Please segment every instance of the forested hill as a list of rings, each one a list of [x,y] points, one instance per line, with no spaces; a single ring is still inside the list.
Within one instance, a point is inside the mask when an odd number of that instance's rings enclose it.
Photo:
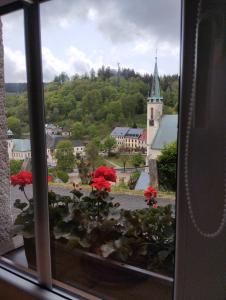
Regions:
[[[129,126],[146,127],[146,101],[153,77],[149,75],[142,76],[132,70],[124,69],[120,72],[120,76],[108,68],[101,68],[96,75],[94,71],[91,71],[90,75],[79,76],[77,75],[70,79],[67,75],[63,73],[55,77],[54,81],[45,85],[46,122],[55,124],[62,126],[71,131],[73,138],[88,138],[97,136],[101,138],[109,134],[114,126]],[[28,132],[28,118],[26,93],[7,93],[7,108],[8,126],[14,133],[16,137],[21,137],[21,135]],[[177,109],[178,85],[178,75],[160,77],[161,92],[164,99],[164,114],[176,113]]]

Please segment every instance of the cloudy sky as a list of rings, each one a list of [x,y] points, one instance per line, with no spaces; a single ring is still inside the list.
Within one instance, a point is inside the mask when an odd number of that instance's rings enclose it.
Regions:
[[[41,5],[42,47],[44,81],[51,81],[55,75],[63,71],[70,75],[87,73],[92,68],[97,69],[103,65],[117,68],[117,62],[123,67],[133,68],[142,73],[153,73],[156,48],[158,49],[158,65],[160,74],[174,74],[179,72],[179,45],[180,23],[180,0],[53,0]],[[3,27],[3,38],[5,53],[5,72],[6,82],[22,82],[26,81],[23,29],[23,14],[21,11],[2,17]]]

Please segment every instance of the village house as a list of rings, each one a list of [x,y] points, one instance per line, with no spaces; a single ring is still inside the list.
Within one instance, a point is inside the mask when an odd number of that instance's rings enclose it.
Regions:
[[[123,149],[131,151],[139,151],[146,150],[146,132],[144,129],[140,128],[119,127],[118,127],[115,127],[113,131],[111,133],[111,137],[115,138],[115,139],[117,143],[117,148],[119,149]]]
[[[7,138],[8,146],[8,151],[9,159],[12,160],[24,160],[27,158],[31,158],[31,150],[30,139],[13,139],[13,134],[11,130],[7,130],[8,140]],[[47,151],[47,164],[50,166],[56,166],[55,152],[56,150],[57,143],[62,140],[66,140],[68,138],[67,137],[60,135],[46,135]],[[83,156],[85,155],[85,145],[83,141],[79,140],[74,140],[70,141],[72,142],[74,150],[74,155],[78,155]]]
[[[50,123],[51,124],[45,124],[45,130],[47,135],[57,135],[66,136],[64,137],[70,136],[70,132],[66,130],[62,127],[60,127]]]
[[[56,166],[57,161],[56,161],[55,157],[56,149],[58,142],[59,142],[63,140],[67,140],[67,138],[63,136],[57,135],[47,135],[47,164],[50,166]],[[74,150],[74,155],[77,156],[77,155],[84,156],[85,154],[85,145],[83,141],[81,140],[71,140]]]

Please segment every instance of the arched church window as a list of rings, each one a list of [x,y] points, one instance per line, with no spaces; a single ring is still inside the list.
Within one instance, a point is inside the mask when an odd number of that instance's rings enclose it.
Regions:
[[[151,109],[151,120],[153,120],[153,106]]]

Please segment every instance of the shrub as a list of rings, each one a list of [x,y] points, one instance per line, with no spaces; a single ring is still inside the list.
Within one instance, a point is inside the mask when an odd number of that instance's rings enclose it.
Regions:
[[[10,160],[10,175],[13,175],[19,173],[21,169],[23,162],[22,160]]]
[[[130,189],[134,189],[137,182],[139,178],[140,174],[140,172],[136,172],[132,173],[129,180],[128,185]]]
[[[67,183],[69,179],[69,177],[67,173],[63,171],[59,170],[57,172],[57,177],[65,183]]]
[[[176,190],[176,171],[177,155],[177,151],[176,142],[172,142],[174,143],[169,144],[163,149],[161,154],[158,158],[157,164],[158,166],[159,177],[159,181],[161,188],[174,191]]]

